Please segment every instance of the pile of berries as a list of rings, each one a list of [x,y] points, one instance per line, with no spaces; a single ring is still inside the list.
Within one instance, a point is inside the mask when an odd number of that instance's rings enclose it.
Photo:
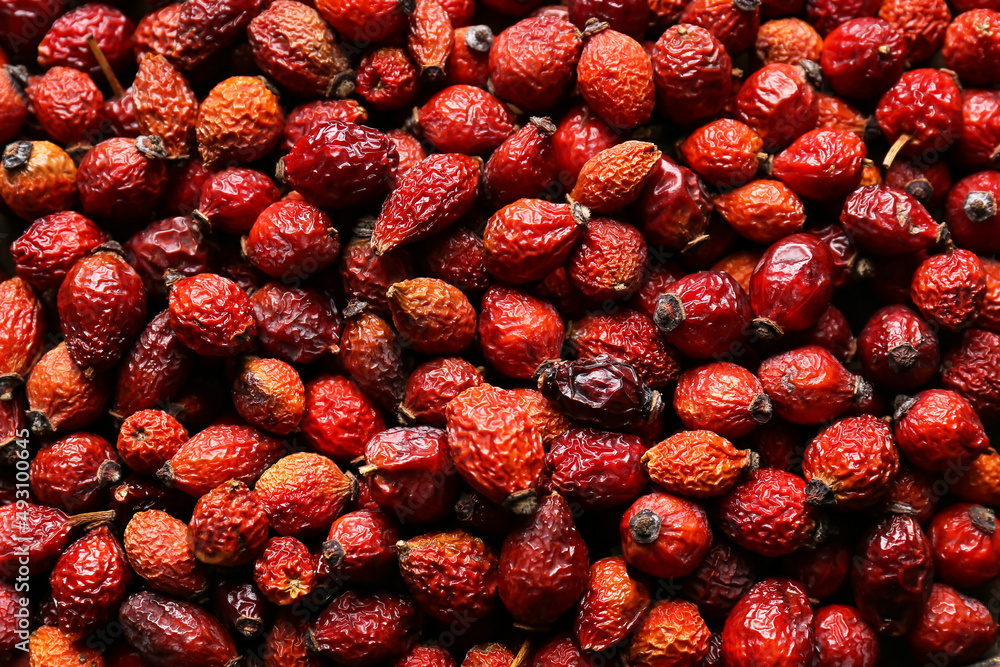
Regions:
[[[1000,607],[1000,458],[988,435],[1000,422],[1000,60],[1000,0],[565,0],[190,0],[155,6],[126,1],[4,0],[0,5],[0,195],[13,240],[0,286],[0,664],[4,667],[851,667],[994,664]]]

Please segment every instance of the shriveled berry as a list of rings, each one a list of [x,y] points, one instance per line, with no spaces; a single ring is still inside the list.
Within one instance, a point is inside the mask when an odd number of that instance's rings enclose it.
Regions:
[[[52,24],[38,46],[38,64],[47,68],[58,66],[70,67],[95,75],[100,74],[100,67],[87,43],[87,36],[91,35],[113,69],[120,72],[131,63],[131,40],[135,26],[129,18],[119,10],[105,4],[87,3],[60,16]]]
[[[659,393],[650,389],[642,380],[638,372],[631,364],[610,357],[603,356],[575,361],[554,361],[542,365],[536,373],[539,390],[544,396],[558,405],[568,417],[606,428],[619,428],[641,421],[653,421],[662,409],[662,399]]]
[[[585,104],[581,102],[570,108],[558,123],[553,139],[554,150],[559,182],[570,191],[575,184],[579,173],[586,162],[600,152],[627,138],[627,134],[610,127]]]
[[[189,155],[195,144],[195,129],[198,113],[198,101],[185,77],[173,67],[167,59],[158,54],[142,54],[139,59],[139,70],[132,87],[132,93],[136,124],[143,134],[158,137],[167,156],[177,158]]]
[[[911,288],[911,297],[923,316],[947,330],[959,330],[970,325],[979,315],[986,294],[986,275],[979,258],[968,250],[956,249],[948,253],[927,258],[915,271]]]
[[[907,192],[883,185],[859,187],[847,200],[840,216],[840,221],[846,230],[863,250],[878,255],[900,255],[930,249],[941,240],[943,226],[933,219],[919,201]]]
[[[305,545],[294,537],[272,537],[254,564],[254,581],[265,597],[271,602],[280,606],[292,605],[298,598],[310,595],[316,583],[315,560]]]
[[[587,651],[601,652],[609,649],[629,635],[642,618],[650,602],[649,590],[645,583],[631,576],[622,557],[609,557],[597,561],[591,566],[588,581],[576,613],[574,624],[574,632],[582,648]]]
[[[202,496],[195,506],[189,525],[189,539],[196,558],[203,563],[228,567],[243,565],[253,560],[264,547],[267,537],[269,524],[267,515],[255,492],[250,490],[244,483],[230,480]]]
[[[1000,81],[1000,77],[994,72],[992,64],[1000,51],[1000,10],[982,8],[973,10],[960,14],[947,26],[947,30],[944,34],[942,54],[947,67],[954,71],[965,85],[985,88],[993,86]]]
[[[654,176],[661,154],[654,144],[637,141],[627,141],[601,151],[585,163],[580,171],[575,185],[570,195],[573,202],[581,204],[596,213],[611,213],[635,201],[642,193],[643,188]]]
[[[278,144],[285,119],[277,97],[258,77],[235,76],[224,80],[211,90],[199,108],[196,132],[199,153],[207,166],[239,164],[254,162],[268,153]]]
[[[806,489],[809,502],[817,505],[834,504],[840,509],[857,509],[870,506],[880,499],[899,467],[899,457],[890,428],[881,420],[868,414],[841,420],[823,430],[806,448],[803,464],[803,475],[808,483]]]
[[[24,219],[30,220],[72,208],[77,196],[77,169],[71,157],[61,148],[47,141],[19,141],[8,145],[5,149],[0,167],[0,196],[15,214]]]
[[[749,126],[732,119],[720,119],[702,126],[689,135],[679,147],[685,161],[699,176],[716,185],[737,187],[752,179],[757,172],[759,164],[758,153],[762,150],[763,141]]]
[[[318,0],[315,4],[317,9],[343,39],[364,43],[389,41],[401,35],[405,31],[407,17],[403,5],[396,0],[377,0],[373,2],[356,0]]]
[[[579,91],[590,108],[612,127],[630,129],[649,120],[655,102],[652,64],[649,57],[636,40],[609,27],[602,28],[598,22],[591,28],[577,64],[577,83]]]
[[[344,368],[371,399],[384,410],[391,412],[395,411],[405,394],[407,368],[403,356],[402,344],[397,333],[386,321],[374,314],[363,310],[356,314],[347,311],[348,317],[341,340],[341,361]]]
[[[144,475],[152,475],[177,452],[188,438],[188,432],[174,417],[160,410],[142,410],[134,413],[124,420],[120,429],[117,441],[117,450],[123,461],[133,472]]]
[[[689,124],[714,115],[723,109],[728,100],[732,84],[732,65],[730,57],[722,43],[705,27],[688,23],[681,23],[666,30],[657,41],[652,54],[655,90],[658,108],[670,119],[683,124]]]
[[[472,623],[488,614],[495,604],[498,578],[498,563],[496,554],[479,538],[460,531],[426,534],[397,544],[400,571],[407,586],[420,608],[432,617],[447,623],[458,621]]]
[[[135,220],[137,211],[147,211],[161,199],[167,188],[168,174],[162,160],[149,158],[140,150],[138,140],[116,137],[102,142],[88,152],[80,163],[77,179],[83,212],[89,217],[126,227]]]
[[[86,647],[82,642],[73,640],[70,636],[58,628],[50,625],[42,625],[28,637],[27,646],[27,656],[26,665],[50,665],[61,667],[79,666],[92,667],[103,667],[104,663],[100,653],[95,649]]]
[[[558,358],[563,344],[565,326],[553,305],[511,288],[494,286],[487,291],[483,298],[478,327],[481,347],[488,362],[498,370],[508,376],[526,379],[531,377],[540,363],[549,359]]]
[[[187,217],[180,216],[156,221],[132,236],[124,247],[126,258],[139,274],[148,293],[165,297],[167,291],[166,276],[190,276],[207,271],[213,259],[213,250],[197,224]]]
[[[395,326],[401,335],[414,350],[427,354],[458,354],[472,343],[476,332],[476,314],[465,295],[457,288],[443,281],[431,278],[417,278],[392,285],[387,292]]]
[[[56,66],[40,76],[30,78],[25,90],[37,119],[47,134],[62,144],[89,144],[98,140],[104,96],[89,75],[71,67]]]
[[[983,253],[994,253],[997,248],[997,243],[994,239],[994,231],[1000,223],[1000,176],[994,171],[986,171],[971,175],[959,181],[949,190],[946,202],[946,220],[956,242],[960,247]]]
[[[466,389],[482,383],[483,379],[480,371],[466,361],[456,357],[449,357],[429,361],[416,368],[408,379],[405,398],[399,409],[400,415],[410,422],[426,423],[432,426],[443,427],[446,423],[445,409],[448,402]]]
[[[318,451],[339,461],[348,461],[363,454],[365,445],[371,437],[384,429],[384,422],[368,397],[348,378],[343,376],[323,375],[306,384],[306,411],[301,423],[301,430],[307,442]]]
[[[938,657],[963,663],[980,658],[996,640],[998,634],[997,625],[986,606],[978,600],[964,595],[944,584],[934,584],[927,600],[907,638],[912,656],[919,661],[927,661]]]
[[[666,292],[659,297],[654,315],[654,322],[664,333],[665,339],[685,354],[695,359],[717,358],[734,352],[749,331],[753,314],[747,295],[735,280],[729,275],[720,271],[703,271],[686,276],[671,284]]]
[[[419,71],[403,48],[395,47],[382,47],[367,52],[358,67],[357,78],[357,93],[368,103],[377,110],[391,110],[405,108],[411,106],[419,91]]]
[[[334,599],[319,615],[313,623],[312,634],[316,646],[337,664],[364,667],[377,664],[404,655],[416,641],[422,626],[422,619],[412,599],[408,597],[387,593],[366,594],[348,591]]]
[[[776,151],[786,147],[801,135],[815,127],[817,114],[814,104],[814,92],[801,68],[784,63],[774,63],[766,65],[749,76],[736,95],[735,104],[737,117],[757,132],[763,141],[765,150]]]
[[[19,276],[36,288],[42,290],[58,287],[65,275],[77,260],[87,255],[95,248],[107,240],[105,233],[90,220],[76,212],[66,211],[42,217],[33,222],[11,246],[11,252]]]
[[[791,145],[774,158],[771,168],[772,175],[783,182],[797,194],[803,197],[823,201],[840,199],[854,190],[861,183],[863,166],[867,151],[865,143],[854,133],[846,130],[818,129],[807,132],[794,141]]]
[[[772,557],[788,554],[805,545],[812,539],[817,528],[816,511],[807,503],[806,482],[796,475],[771,468],[763,468],[752,473],[747,480],[736,487],[723,497],[718,508],[721,530],[736,544],[761,555]]]
[[[725,438],[738,438],[748,434],[759,425],[768,422],[772,413],[771,402],[759,380],[747,370],[730,362],[718,362],[686,371],[679,377],[673,400],[674,410],[688,430],[709,430]]]
[[[722,654],[727,667],[752,667],[756,665],[771,663],[785,664],[789,667],[808,667],[813,664],[815,635],[813,611],[805,591],[798,583],[786,578],[769,578],[757,584],[737,604],[726,621],[722,635]]]
[[[267,353],[291,363],[309,363],[331,352],[337,353],[341,327],[339,315],[335,304],[331,298],[315,289],[288,286],[273,281],[255,291],[250,298],[257,327],[257,341]]]
[[[280,146],[282,150],[289,150],[304,136],[318,126],[323,125],[331,121],[338,121],[361,124],[368,120],[368,112],[356,101],[352,99],[344,100],[317,100],[297,106],[287,116]]]
[[[997,346],[1000,342],[1000,336],[991,332],[977,329],[970,329],[963,333],[959,343],[944,355],[941,376],[943,385],[947,388],[962,394],[985,422],[993,424],[1000,413],[1000,377],[996,372],[1000,361],[997,356]]]
[[[712,543],[712,535],[706,512],[697,503],[664,493],[652,493],[638,499],[624,514],[619,525],[624,558],[629,564],[655,577],[669,578],[687,575],[703,560]]]
[[[741,549],[725,541],[715,540],[713,545],[697,568],[683,580],[681,596],[697,605],[699,613],[708,621],[714,623],[723,622],[738,601],[750,590],[756,579],[757,568],[750,555]]]
[[[223,667],[238,659],[238,653],[231,637],[216,618],[195,604],[175,600],[159,594],[150,592],[140,592],[129,597],[119,611],[119,618],[127,640],[152,667],[165,667],[172,664],[202,664],[208,667]]]
[[[779,354],[764,361],[758,371],[758,377],[771,399],[776,413],[783,418],[794,423],[817,424],[834,418],[845,411],[857,399],[871,394],[871,386],[859,376],[852,375],[828,350],[812,345]]]
[[[618,507],[634,500],[648,483],[641,461],[645,448],[643,441],[636,436],[589,429],[571,428],[551,441],[545,460],[545,483],[569,501],[587,510],[599,510]]]
[[[707,189],[695,173],[665,157],[661,156],[636,204],[637,218],[640,224],[640,228],[649,243],[665,246],[669,249],[688,250],[709,239],[708,230],[713,204]]]
[[[568,505],[559,494],[552,494],[543,500],[538,508],[523,525],[509,534],[504,541],[499,561],[499,593],[504,605],[519,623],[539,627],[551,624],[576,604],[585,589],[588,577],[588,550],[575,524]]]
[[[515,23],[498,34],[489,50],[489,75],[499,97],[529,112],[544,112],[556,105],[570,90],[583,45],[579,32],[566,20],[555,17],[529,17]]]
[[[909,52],[906,40],[890,23],[881,18],[863,17],[845,21],[830,33],[824,41],[821,64],[824,78],[838,95],[854,99],[867,99],[883,94],[898,81],[904,70]]]
[[[729,441],[713,432],[704,430],[680,431],[656,445],[643,454],[642,459],[651,479],[666,491],[686,497],[699,498],[718,496],[726,493],[735,486],[745,472],[756,469],[757,457],[748,450],[738,450]]]
[[[246,293],[230,280],[216,274],[202,273],[179,281],[171,285],[169,298],[170,326],[183,343],[199,354],[210,356],[231,356],[249,348],[256,332],[251,303]]]
[[[123,600],[131,580],[131,571],[122,548],[106,526],[100,526],[69,546],[56,563],[50,578],[60,629],[71,637],[81,637],[95,630],[112,619],[115,609]]]
[[[833,290],[831,278],[832,268],[832,257],[826,245],[814,236],[807,234],[792,234],[775,243],[765,252],[753,273],[750,284],[750,301],[755,315],[765,319],[764,331],[772,330],[778,332],[804,330],[815,324],[829,306]]]
[[[638,288],[646,262],[648,252],[644,238],[637,228],[627,224],[604,218],[590,221],[567,260],[567,274],[572,284],[585,296],[593,301],[611,300],[628,296]]]
[[[189,532],[186,524],[166,513],[158,510],[149,510],[135,514],[126,527],[124,533],[124,548],[129,562],[134,570],[150,587],[168,594],[186,597],[192,597],[206,590],[209,582],[204,565],[197,560],[189,541]]]
[[[749,1],[734,2],[733,0],[696,0],[687,5],[679,18],[680,24],[690,24],[708,29],[722,43],[729,54],[735,56],[752,46],[760,23],[760,3]]]
[[[865,370],[865,375],[878,385],[895,391],[914,389],[927,383],[937,371],[940,361],[940,354],[937,337],[932,327],[906,306],[896,305],[883,308],[873,314],[858,337],[859,358]]]
[[[654,389],[665,386],[677,378],[679,367],[676,351],[665,342],[652,319],[641,313],[623,307],[613,314],[589,313],[571,326],[567,341],[577,359],[582,359],[609,356],[623,360],[633,365],[642,375],[645,382]]]
[[[73,360],[65,343],[60,343],[41,358],[34,366],[25,383],[26,394],[29,406],[28,419],[33,431],[42,434],[68,432],[87,426],[102,414],[110,397],[109,379],[102,373],[87,374]]]
[[[165,310],[152,319],[142,331],[122,364],[115,389],[112,411],[119,418],[125,418],[137,411],[154,408],[167,402],[181,390],[193,370],[195,355],[180,340],[170,327],[169,311]]]
[[[461,153],[467,155],[478,155],[490,152],[501,144],[514,130],[514,117],[498,98],[479,88],[467,85],[453,85],[442,90],[430,98],[414,115],[425,138],[441,153]]]
[[[918,467],[932,472],[942,470],[957,465],[968,464],[989,447],[989,442],[979,418],[968,401],[956,392],[942,389],[928,389],[911,398],[901,397],[897,404],[895,418],[895,434],[900,449],[910,462]]]
[[[944,152],[958,137],[962,128],[962,106],[961,93],[952,75],[934,68],[923,68],[909,71],[902,75],[896,85],[883,95],[878,104],[875,117],[887,140],[894,145],[895,152],[905,157],[914,157],[931,151],[937,153]],[[890,157],[896,154],[890,150]]]
[[[935,574],[944,582],[964,589],[977,587],[1000,574],[1000,536],[997,532],[996,519],[992,511],[982,506],[965,503],[958,503],[943,510],[932,518],[927,533],[933,553]]]
[[[969,90],[963,92],[963,124],[961,133],[955,147],[957,156],[965,164],[974,169],[986,169],[996,166],[1000,160],[1000,96],[1000,92],[989,90]]]
[[[809,60],[819,64],[824,44],[822,38],[813,26],[799,18],[787,17],[767,21],[760,26],[754,46],[754,54],[757,60],[764,64],[779,62],[796,65],[803,60]],[[761,8],[768,7],[766,1]]]

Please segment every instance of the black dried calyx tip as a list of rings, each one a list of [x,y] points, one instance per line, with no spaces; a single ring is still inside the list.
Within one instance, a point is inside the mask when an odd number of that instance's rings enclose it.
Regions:
[[[661,331],[670,332],[676,329],[685,320],[685,314],[682,302],[676,294],[670,293],[664,293],[658,299],[653,318],[654,322]]]
[[[644,545],[653,543],[658,539],[662,523],[661,518],[653,511],[649,509],[643,509],[633,516],[629,522],[629,529],[634,542]]]
[[[9,144],[5,147],[2,160],[3,167],[7,170],[14,170],[21,169],[29,163],[33,150],[33,143],[29,141],[17,141]]]
[[[806,486],[806,503],[810,505],[818,507],[832,505],[836,502],[834,493],[830,486],[819,480],[813,478]]]
[[[162,138],[156,135],[144,135],[137,137],[134,144],[137,151],[147,158],[152,159],[167,159],[169,155],[166,149]]]
[[[469,26],[466,30],[465,39],[465,43],[468,48],[474,51],[482,53],[487,53],[491,49],[494,39],[493,33],[489,26],[485,25]]]
[[[963,210],[966,215],[972,222],[977,223],[983,222],[997,215],[998,209],[996,199],[991,192],[983,191],[973,191],[968,194],[963,205]]]
[[[915,347],[909,343],[903,343],[889,350],[888,355],[888,363],[892,371],[896,373],[904,373],[913,369],[916,365],[919,358],[919,354]]]

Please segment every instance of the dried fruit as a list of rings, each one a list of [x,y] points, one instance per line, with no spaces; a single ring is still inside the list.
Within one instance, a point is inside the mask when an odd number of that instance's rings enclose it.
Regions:
[[[257,328],[257,343],[269,354],[290,363],[306,364],[317,360],[328,354],[338,352],[341,329],[341,321],[333,299],[316,289],[305,287],[295,287],[277,282],[270,282],[253,292],[250,299]]]
[[[165,667],[172,664],[202,664],[208,667],[225,667],[238,659],[238,654],[231,638],[217,619],[196,605],[171,599],[157,593],[141,592],[130,596],[121,607],[119,615],[126,639],[152,667]]]
[[[807,544],[813,539],[818,526],[815,510],[807,503],[806,482],[796,475],[771,468],[762,468],[751,473],[746,481],[740,484],[723,497],[718,508],[721,530],[737,545],[759,554],[771,557],[786,555]]]
[[[100,136],[99,127],[104,96],[89,75],[71,67],[56,66],[46,71],[43,75],[30,78],[25,89],[35,115],[45,132],[58,142],[69,145],[94,143]]]
[[[405,398],[398,411],[399,417],[407,422],[425,423],[437,427],[443,427],[447,424],[445,411],[447,404],[464,390],[482,383],[483,379],[479,370],[467,362],[457,357],[448,357],[429,361],[416,368],[410,376],[407,383]]]
[[[631,225],[604,218],[590,221],[567,261],[566,271],[570,281],[583,295],[592,301],[612,300],[626,297],[638,289],[648,255],[647,245],[640,231]]]
[[[871,394],[871,386],[862,377],[853,375],[843,367],[829,351],[818,346],[810,345],[779,354],[762,362],[757,374],[772,403],[777,415],[793,423],[806,424],[817,424],[834,419],[848,409],[854,401],[862,399]]]
[[[208,578],[205,568],[196,558],[190,543],[187,525],[163,511],[150,510],[136,513],[125,528],[123,542],[126,555],[135,573],[151,587],[168,594],[186,597],[193,597],[208,589]]]
[[[321,584],[327,577],[335,583],[379,583],[398,569],[397,546],[400,537],[398,525],[385,514],[376,510],[363,509],[345,514],[334,521],[321,548],[317,571]]]
[[[794,234],[785,237],[771,246],[761,258],[751,277],[749,295],[754,314],[763,319],[757,326],[758,331],[767,336],[780,335],[786,331],[800,331],[814,325],[828,308],[834,287],[831,280],[832,268],[832,256],[824,243],[810,234]]]
[[[964,595],[944,584],[935,584],[914,626],[907,637],[911,653],[917,661],[928,661],[934,656],[945,656],[945,660],[954,660],[961,663],[974,660],[983,655],[997,639],[997,625],[986,606],[982,602]]]
[[[577,603],[587,584],[589,560],[587,548],[576,527],[566,501],[557,494],[551,494],[542,501],[537,509],[522,526],[510,533],[504,541],[499,562],[499,594],[504,605],[519,623],[542,628],[552,623]]]
[[[344,312],[348,318],[341,340],[341,360],[345,369],[365,392],[384,410],[394,412],[404,397],[407,371],[402,353],[402,346],[396,331],[380,317],[364,310],[352,313],[350,309]],[[361,304],[356,304],[354,310],[362,308]]]
[[[933,472],[969,464],[989,447],[989,441],[985,434],[982,424],[969,402],[953,391],[930,388],[911,398],[903,396],[898,399],[894,416],[896,440],[901,452],[917,467]]]
[[[315,560],[305,545],[296,538],[286,536],[271,538],[254,563],[254,582],[269,601],[280,606],[292,605],[298,598],[310,595],[316,583]]]
[[[802,134],[814,128],[817,120],[813,89],[809,84],[801,67],[782,63],[773,63],[764,66],[749,76],[736,94],[735,105],[737,118],[755,130],[763,141],[765,150],[776,151],[786,147]],[[720,0],[706,0],[716,2]]]
[[[611,127],[629,129],[648,121],[655,104],[652,62],[640,44],[634,39],[599,22],[591,23],[588,16],[589,25],[586,31],[586,40],[576,67],[578,89],[589,107]]]
[[[47,141],[18,141],[6,146],[0,165],[0,196],[15,214],[25,219],[30,220],[69,209],[73,206],[77,195],[77,169],[71,157],[61,148]]]
[[[858,354],[865,371],[865,375],[878,385],[895,391],[912,389],[926,384],[937,372],[940,362],[940,351],[934,329],[906,306],[896,305],[882,308],[875,312],[868,321],[858,337]]]
[[[106,526],[100,526],[69,546],[56,563],[51,575],[52,594],[59,620],[59,629],[69,637],[80,638],[95,630],[112,619],[116,608],[123,601],[131,579],[131,571],[121,547]]]
[[[243,251],[254,266],[270,276],[284,280],[302,280],[332,264],[340,251],[339,237],[329,218],[324,212],[308,203],[293,201],[281,201],[270,205],[259,214],[243,244]]]
[[[64,436],[38,451],[30,465],[31,489],[35,496],[42,502],[70,512],[95,510],[103,498],[105,489],[121,480],[121,468],[117,454],[112,446],[100,436],[81,432]]]
[[[59,666],[103,667],[104,663],[100,653],[95,649],[85,647],[79,642],[74,641],[65,633],[56,627],[43,625],[30,635],[28,642],[28,664]]]
[[[136,211],[147,211],[160,200],[166,191],[168,180],[167,170],[162,160],[148,157],[141,149],[143,139],[135,140],[117,137],[103,141],[89,151],[80,162],[77,180],[83,212],[89,217],[125,228],[137,219]]]
[[[189,155],[195,143],[195,130],[198,114],[198,102],[186,79],[162,55],[145,53],[139,56],[139,69],[132,87],[132,97],[135,109],[136,124],[142,133],[158,137],[167,157],[177,158]]]
[[[978,256],[966,250],[956,249],[946,254],[933,256],[921,263],[914,273],[911,288],[911,297],[923,316],[945,329],[955,331],[969,326],[979,315],[986,294],[986,275]]]
[[[674,410],[688,430],[707,430],[729,439],[745,436],[759,425],[768,422],[772,414],[771,402],[759,380],[747,370],[729,362],[718,362],[686,371],[679,377],[673,400]]]
[[[706,512],[697,503],[664,493],[652,493],[638,499],[624,514],[619,525],[624,558],[631,565],[655,577],[668,578],[684,576],[690,573],[701,563],[712,544],[712,535]]]
[[[186,383],[194,365],[194,353],[183,344],[171,328],[169,311],[165,310],[150,321],[139,335],[121,367],[115,391],[112,413],[119,418],[126,418],[135,412],[165,404],[178,393]]]
[[[666,344],[652,319],[643,314],[623,307],[612,315],[590,313],[571,325],[567,341],[577,359],[583,359],[610,356],[630,363],[640,372],[645,382],[652,388],[660,388],[675,380],[679,371],[678,356],[673,348]]]
[[[39,218],[26,229],[11,245],[11,254],[16,266],[18,276],[35,288],[41,290],[57,288],[73,265],[107,240],[106,234],[93,222],[76,212],[64,211]],[[10,283],[11,288],[18,283]]]
[[[316,646],[327,656],[339,664],[363,667],[401,656],[416,642],[422,624],[419,612],[410,598],[387,593],[363,594],[348,591],[333,600],[315,620],[312,630]]]
[[[457,288],[443,281],[431,278],[417,278],[392,285],[387,292],[390,308],[397,331],[417,352],[428,354],[457,354],[472,344],[476,331],[476,314],[465,295]]]
[[[257,500],[266,512],[271,526],[277,534],[305,538],[319,534],[325,530],[335,518],[341,514],[347,504],[357,494],[357,485],[353,476],[344,473],[329,459],[313,452],[299,452],[281,458],[261,474],[254,487]]]
[[[833,503],[840,509],[856,509],[872,505],[879,500],[899,468],[899,458],[891,431],[885,422],[870,415],[842,419],[823,430],[806,448],[803,464],[803,475],[807,482],[808,502],[818,505]]]
[[[499,97],[531,113],[543,112],[555,106],[571,88],[583,45],[579,32],[566,20],[555,17],[528,17],[514,24],[498,34],[489,49],[489,76]]]
[[[241,482],[229,481],[204,494],[195,506],[189,525],[189,540],[195,557],[204,564],[232,567],[247,563],[254,559],[264,546],[269,526],[268,518],[256,493]]]
[[[0,356],[3,360],[0,364],[0,390],[5,398],[10,398],[12,388],[22,383],[39,358],[41,353],[46,322],[42,304],[29,284],[19,276],[0,283],[0,304],[3,314],[0,324]]]
[[[992,511],[980,505],[958,503],[941,511],[933,517],[928,527],[927,534],[933,554],[935,574],[946,583],[965,589],[972,588],[985,583],[1000,573],[1000,535],[996,531],[996,519]]]
[[[100,373],[87,375],[73,360],[65,343],[60,343],[41,358],[34,366],[25,383],[25,388],[29,406],[27,417],[33,431],[40,434],[63,433],[88,426],[104,412],[110,393],[108,378]]]
[[[414,116],[424,137],[441,153],[459,153],[467,155],[479,155],[488,153],[500,145],[514,130],[514,116],[496,97],[478,87],[467,85],[453,85],[442,90],[430,98],[425,105],[415,112]]]
[[[750,300],[734,278],[720,271],[704,271],[688,275],[672,283],[658,299],[653,320],[668,342],[693,359],[717,358],[736,354],[743,345],[743,341],[749,331],[753,317]]]
[[[750,590],[756,580],[756,566],[748,553],[724,541],[716,540],[702,561],[694,571],[683,580],[681,595],[698,606],[698,611],[707,621],[715,623],[724,621],[738,601]]]
[[[362,455],[369,439],[384,429],[384,422],[368,397],[348,377],[327,375],[311,380],[306,386],[306,411],[301,422],[300,427],[307,442],[320,452],[336,460],[347,461]]]
[[[526,379],[532,377],[541,362],[559,357],[564,339],[565,325],[555,309],[551,304],[512,288],[493,286],[484,295],[478,325],[480,344],[487,361],[500,372],[511,377]]]
[[[209,356],[232,356],[249,348],[256,332],[250,300],[244,291],[231,280],[216,274],[203,273],[192,277],[184,278],[171,285],[169,297],[170,327],[182,342],[197,353]]]
[[[545,483],[574,505],[590,511],[619,507],[634,500],[642,491],[648,482],[641,459],[647,448],[640,437],[590,429],[571,428],[551,441],[545,460]]]
[[[747,450],[738,450],[728,441],[711,430],[680,431],[643,453],[642,460],[651,479],[666,491],[686,497],[700,498],[723,495],[736,485],[745,471],[754,471],[759,461],[755,454]]]
[[[253,162],[268,154],[278,143],[284,123],[284,117],[277,97],[260,78],[241,76],[226,79],[214,87],[202,102],[198,114],[196,133],[199,152],[206,166],[241,164]]]
[[[803,588],[794,581],[784,578],[769,578],[757,584],[737,604],[726,621],[722,637],[722,652],[726,666],[743,667],[771,663],[783,663],[791,667],[807,667],[812,664],[815,640],[813,611]]]
[[[554,361],[542,365],[535,374],[539,389],[544,396],[558,405],[568,417],[606,428],[619,428],[640,421],[651,421],[656,419],[662,409],[662,399],[659,393],[646,386],[637,370],[630,364],[610,357],[602,356],[597,358],[574,361]]]
[[[634,636],[628,653],[630,663],[647,667],[668,664],[682,666],[702,665],[709,653],[710,631],[694,605],[686,601],[672,600],[662,600],[653,606]]]
[[[587,207],[595,213],[610,213],[635,201],[640,195],[644,186],[654,175],[661,153],[652,143],[636,141],[627,141],[601,151],[587,161],[581,169],[575,185],[570,195],[572,201]]]

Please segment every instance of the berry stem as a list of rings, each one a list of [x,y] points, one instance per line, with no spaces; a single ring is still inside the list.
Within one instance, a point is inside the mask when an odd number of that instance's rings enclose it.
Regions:
[[[117,78],[101,48],[92,33],[87,35],[86,40],[87,44],[97,61],[99,66],[112,89],[116,98],[120,99],[126,96],[126,92]]]

